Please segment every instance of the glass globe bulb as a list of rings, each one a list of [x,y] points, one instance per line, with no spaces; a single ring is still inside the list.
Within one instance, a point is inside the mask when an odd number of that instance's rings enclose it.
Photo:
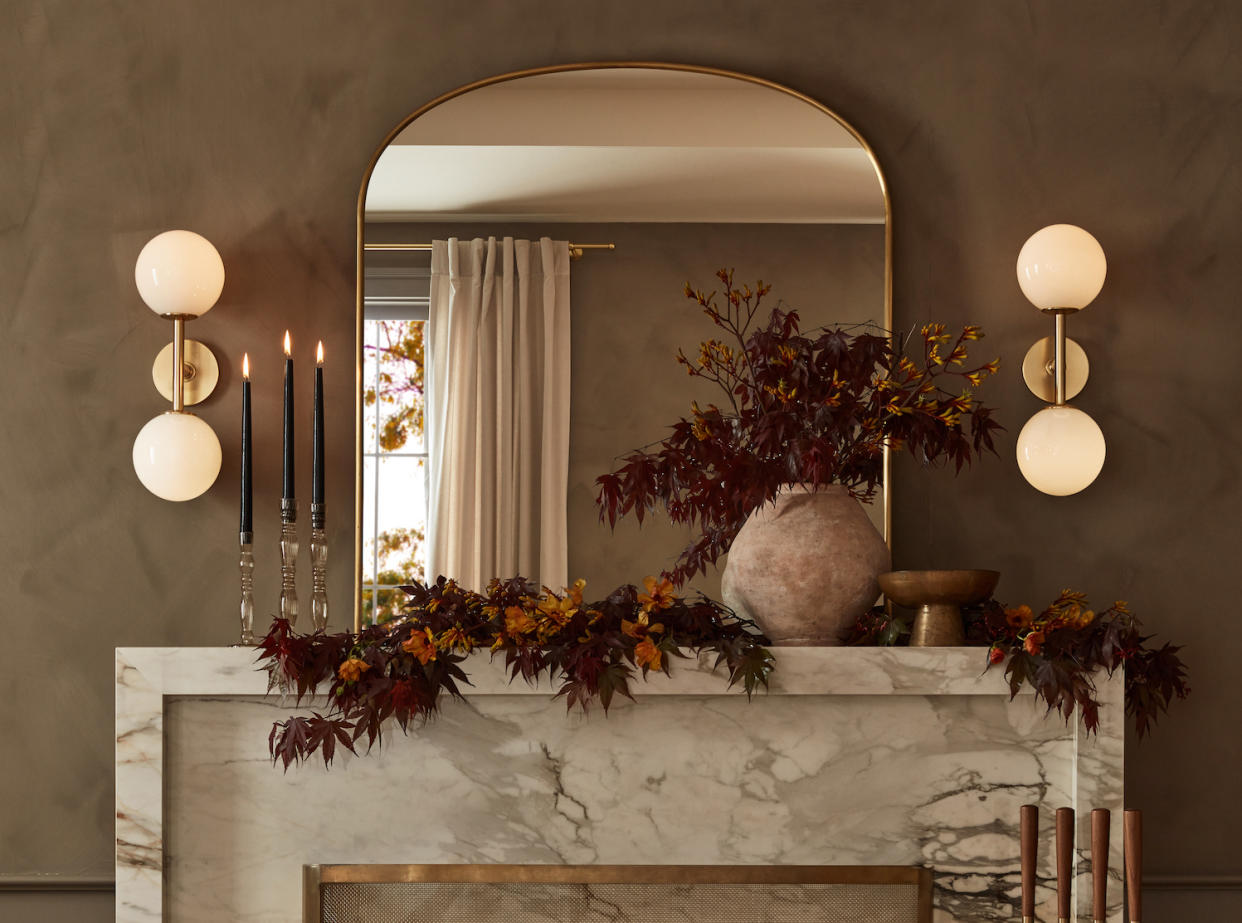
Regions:
[[[133,446],[133,462],[138,478],[149,491],[163,499],[174,501],[190,500],[202,494],[212,486],[220,470],[222,455],[220,443],[212,428],[197,416],[188,413],[166,412],[148,421],[138,435]]]
[[[1100,244],[1090,233],[1075,225],[1059,224],[1048,226],[1038,231],[1027,240],[1020,251],[1017,262],[1017,277],[1024,296],[1042,311],[1060,308],[1081,309],[1094,300],[1102,288],[1106,273],[1106,259]]]
[[[1038,412],[1027,421],[1017,438],[1017,460],[1022,474],[1031,485],[1046,494],[1064,496],[1079,492],[1091,484],[1102,469],[1106,452],[1105,440],[1100,428],[1087,413],[1067,405],[1052,405]]]
[[[150,240],[140,252],[135,267],[135,281],[142,299],[156,314],[201,316],[213,306],[220,296],[224,282],[224,267],[219,253],[207,239],[191,231],[171,230],[160,234]]]

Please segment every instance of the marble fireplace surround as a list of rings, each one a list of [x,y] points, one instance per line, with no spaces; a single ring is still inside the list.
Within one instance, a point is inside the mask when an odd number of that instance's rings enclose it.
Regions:
[[[254,670],[254,651],[240,648],[119,648],[116,653],[116,920],[229,920],[281,923],[299,921],[303,864],[378,862],[464,863],[929,865],[934,871],[937,922],[1017,919],[1017,817],[1020,803],[1041,804],[1040,918],[1053,920],[1051,812],[1068,804],[1079,811],[1075,920],[1091,920],[1087,851],[1090,808],[1110,808],[1118,820],[1123,803],[1123,677],[1096,678],[1102,705],[1099,736],[1088,737],[1078,721],[1067,725],[1026,691],[1011,702],[999,669],[983,674],[985,652],[978,648],[780,648],[772,689],[749,702],[704,661],[675,661],[672,677],[637,683],[638,703],[623,701],[608,714],[569,715],[548,689],[509,683],[500,665],[479,654],[466,666],[474,685],[467,703],[448,703],[439,718],[405,738],[397,731],[371,756],[279,771],[267,759],[267,732],[292,706],[265,696],[266,674]],[[1119,830],[1112,839],[1109,923],[1121,921]]]

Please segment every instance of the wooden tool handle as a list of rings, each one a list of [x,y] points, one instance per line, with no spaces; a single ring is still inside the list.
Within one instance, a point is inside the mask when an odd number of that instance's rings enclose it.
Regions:
[[[1075,830],[1075,811],[1071,808],[1059,808],[1056,813],[1056,863],[1057,885],[1057,918],[1062,921],[1071,919],[1071,887]]]
[[[1139,923],[1142,918],[1142,812],[1138,810],[1126,810],[1123,815],[1124,823],[1124,860],[1127,891],[1128,917],[1131,923]]]
[[[1028,804],[1021,806],[1020,813],[1021,899],[1022,915],[1026,918],[1033,918],[1035,903],[1036,864],[1038,836],[1038,807]]]
[[[1109,841],[1111,814],[1108,809],[1094,809],[1091,814],[1092,828],[1092,868],[1093,890],[1093,920],[1104,921],[1107,916],[1107,884],[1109,868]]]

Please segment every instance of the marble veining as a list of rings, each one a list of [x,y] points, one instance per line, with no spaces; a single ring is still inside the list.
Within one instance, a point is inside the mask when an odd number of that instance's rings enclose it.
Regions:
[[[267,759],[266,740],[272,721],[289,713],[290,705],[265,696],[266,676],[253,668],[253,651],[237,649],[119,649],[117,653],[117,920],[299,921],[302,863],[401,862],[804,864],[927,864],[935,871],[937,921],[1008,921],[1017,917],[1017,806],[1032,801],[1044,806],[1041,917],[1052,918],[1052,810],[1062,805],[1079,807],[1079,844],[1089,843],[1089,808],[1122,806],[1122,679],[1097,678],[1103,703],[1100,735],[1089,739],[1076,723],[1066,724],[1025,693],[1012,701],[998,670],[984,674],[981,649],[780,649],[773,689],[749,702],[703,662],[676,665],[673,676],[638,685],[639,703],[623,701],[608,713],[568,714],[548,689],[508,684],[502,669],[478,656],[468,669],[475,684],[466,703],[447,703],[440,717],[406,737],[394,730],[378,753],[281,772]],[[1080,860],[1076,882],[1078,920],[1089,920],[1089,867]],[[1114,880],[1109,921],[1120,921],[1120,882]],[[1115,833],[1112,866],[1120,870],[1120,835]]]

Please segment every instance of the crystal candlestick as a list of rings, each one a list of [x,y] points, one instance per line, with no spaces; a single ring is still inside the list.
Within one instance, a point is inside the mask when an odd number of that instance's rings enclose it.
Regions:
[[[312,631],[322,631],[326,629],[328,620],[328,604],[326,592],[326,563],[328,550],[325,533],[325,504],[311,502],[311,535],[310,552],[312,572],[312,592],[311,609]]]
[[[297,500],[290,498],[283,498],[281,502],[281,518],[282,522],[280,542],[281,558],[281,572],[280,617],[286,619],[292,627],[297,624],[298,613],[298,604],[296,586],[296,570],[299,547],[296,524],[297,516]]]
[[[253,533],[240,532],[240,623],[241,627],[240,640],[241,645],[252,645],[254,641],[253,630],[254,607],[253,596],[253,583],[254,561],[252,549]]]

